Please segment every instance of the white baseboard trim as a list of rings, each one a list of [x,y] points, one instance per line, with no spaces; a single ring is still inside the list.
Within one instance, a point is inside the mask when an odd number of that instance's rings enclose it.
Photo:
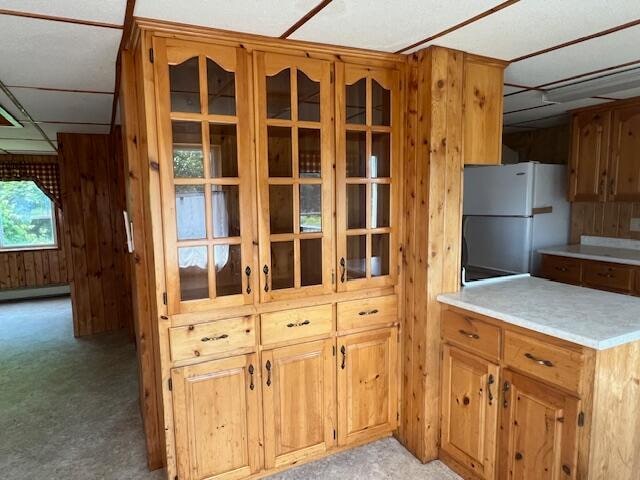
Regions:
[[[0,302],[5,301],[46,297],[52,296],[65,295],[70,293],[70,285],[61,285],[59,286],[20,289],[0,291]]]

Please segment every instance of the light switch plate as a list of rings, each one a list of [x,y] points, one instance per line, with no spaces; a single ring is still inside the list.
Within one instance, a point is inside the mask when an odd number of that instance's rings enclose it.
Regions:
[[[640,232],[640,218],[631,218],[630,225],[630,231],[639,232]]]

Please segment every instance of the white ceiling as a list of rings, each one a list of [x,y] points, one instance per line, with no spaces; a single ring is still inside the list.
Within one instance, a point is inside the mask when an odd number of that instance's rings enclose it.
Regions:
[[[640,0],[521,0],[503,8],[505,0],[332,0],[289,37],[295,39],[387,51],[405,50],[413,44],[435,36],[431,42],[419,45],[415,50],[434,44],[511,61],[505,73],[505,132],[541,128],[567,121],[566,110],[608,101],[596,98],[561,104],[545,104],[539,88],[552,88],[629,69],[640,74],[640,25],[605,33],[640,18]],[[23,105],[53,142],[60,131],[71,132],[106,133],[109,129],[112,108],[116,58],[124,21],[126,0],[0,0],[0,10],[22,12],[35,18],[0,13],[0,27],[4,41],[0,54],[0,79]],[[136,0],[134,16],[278,37],[319,4],[320,0],[193,0],[184,3],[170,0]],[[25,128],[0,127],[0,152],[46,152],[52,149],[5,95],[0,92],[0,104],[25,124]],[[640,96],[640,87],[605,95],[612,99]]]

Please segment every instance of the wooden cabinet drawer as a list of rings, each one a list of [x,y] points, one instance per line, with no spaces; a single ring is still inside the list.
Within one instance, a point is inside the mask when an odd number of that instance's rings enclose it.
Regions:
[[[246,316],[193,325],[170,328],[169,334],[171,358],[173,362],[201,356],[216,355],[244,348],[249,349],[256,346],[255,320],[254,316]]]
[[[261,315],[261,336],[263,345],[280,343],[293,340],[330,334],[332,329],[332,305],[325,305],[301,308],[297,309],[277,312],[267,313]]]
[[[595,262],[585,262],[584,266],[583,281],[586,286],[594,287],[609,290],[624,292],[631,292],[633,289],[633,270],[627,266],[607,263]]]
[[[504,362],[513,367],[542,379],[576,392],[580,392],[580,382],[582,375],[581,369],[584,362],[583,354],[573,350],[524,336],[515,332],[505,331]]]
[[[465,315],[449,310],[445,310],[443,314],[443,320],[441,329],[443,338],[468,348],[495,358],[499,358],[500,354],[500,341],[501,337],[500,328],[476,319],[469,315]]]
[[[548,255],[542,255],[541,271],[541,275],[546,278],[555,281],[566,283],[579,285],[582,280],[582,262],[578,259]]]
[[[390,324],[397,322],[398,316],[396,295],[385,296],[337,303],[337,327],[339,331],[345,331],[350,330]]]

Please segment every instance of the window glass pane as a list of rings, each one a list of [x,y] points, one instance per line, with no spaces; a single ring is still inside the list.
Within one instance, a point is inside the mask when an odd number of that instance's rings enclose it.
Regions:
[[[273,76],[267,77],[266,80],[267,107],[267,118],[287,119],[291,119],[291,96],[290,69],[286,69]]]
[[[179,65],[169,65],[171,107],[171,111],[178,112],[201,112],[200,99],[199,76],[199,62],[198,57],[194,57],[180,64]]]
[[[298,119],[305,121],[320,121],[320,83],[312,80],[308,77],[302,71],[298,70],[297,75],[298,112]]]
[[[356,236],[347,236],[347,279],[366,278],[366,235],[358,235]]]
[[[0,248],[13,248],[33,246],[52,246],[56,245],[55,213],[54,204],[33,181],[1,181],[0,186]]]
[[[176,214],[177,240],[184,240],[202,239],[206,238],[205,213],[205,194],[203,185],[176,185],[175,190]]]
[[[390,227],[390,184],[372,184],[372,188],[371,192],[372,196],[371,207],[371,228],[375,228]]]
[[[211,191],[213,234],[214,238],[229,237],[240,236],[240,216],[239,185],[212,185]]]
[[[372,246],[371,269],[371,276],[383,276],[389,274],[389,233],[383,234],[372,234]]]
[[[349,229],[366,228],[366,185],[362,184],[347,184],[346,188],[347,204],[347,228]]]
[[[268,171],[269,177],[292,177],[292,152],[291,127],[280,127],[268,126]]]
[[[269,185],[269,192],[270,222],[270,234],[289,233],[293,233],[293,186],[289,185]]]
[[[322,251],[322,239],[318,238],[319,239],[300,239],[301,286],[319,285],[322,284],[322,260],[323,256]]]
[[[321,218],[322,203],[321,184],[315,184],[311,185],[299,185],[300,201],[300,232],[322,232],[322,216]]]
[[[208,250],[206,246],[198,246],[196,247],[183,247],[178,249],[178,258],[181,298],[183,301],[209,298],[208,285]]]
[[[196,122],[172,121],[173,150],[173,156],[174,178],[204,178],[204,167],[201,124]]]
[[[390,167],[391,164],[390,159],[391,156],[390,151],[390,133],[372,133],[372,139],[370,165],[370,174],[372,178],[388,178],[391,176]]]
[[[346,136],[346,173],[347,177],[353,177],[366,178],[366,132],[347,131]]]
[[[293,241],[287,241],[283,242],[271,242],[271,261],[272,289],[276,290],[288,288],[293,288],[294,284],[294,245]]]
[[[236,115],[235,92],[235,73],[227,71],[210,59],[207,59],[207,74],[208,96],[208,112],[211,114],[232,115]]]
[[[305,178],[321,178],[321,164],[320,129],[315,129],[298,128],[298,153],[299,176]]]
[[[209,124],[210,131],[209,135],[210,139],[210,174],[212,178],[229,177],[238,177],[237,144],[236,125]]]
[[[346,85],[346,124],[366,124],[366,79],[364,78],[351,85]]]
[[[216,296],[225,296],[238,294],[242,293],[242,276],[241,245],[216,245],[214,248],[214,259],[216,279]]]
[[[390,98],[391,94],[390,91],[384,88],[376,81],[372,79],[372,102],[373,106],[372,113],[372,125],[379,125],[390,126]]]

